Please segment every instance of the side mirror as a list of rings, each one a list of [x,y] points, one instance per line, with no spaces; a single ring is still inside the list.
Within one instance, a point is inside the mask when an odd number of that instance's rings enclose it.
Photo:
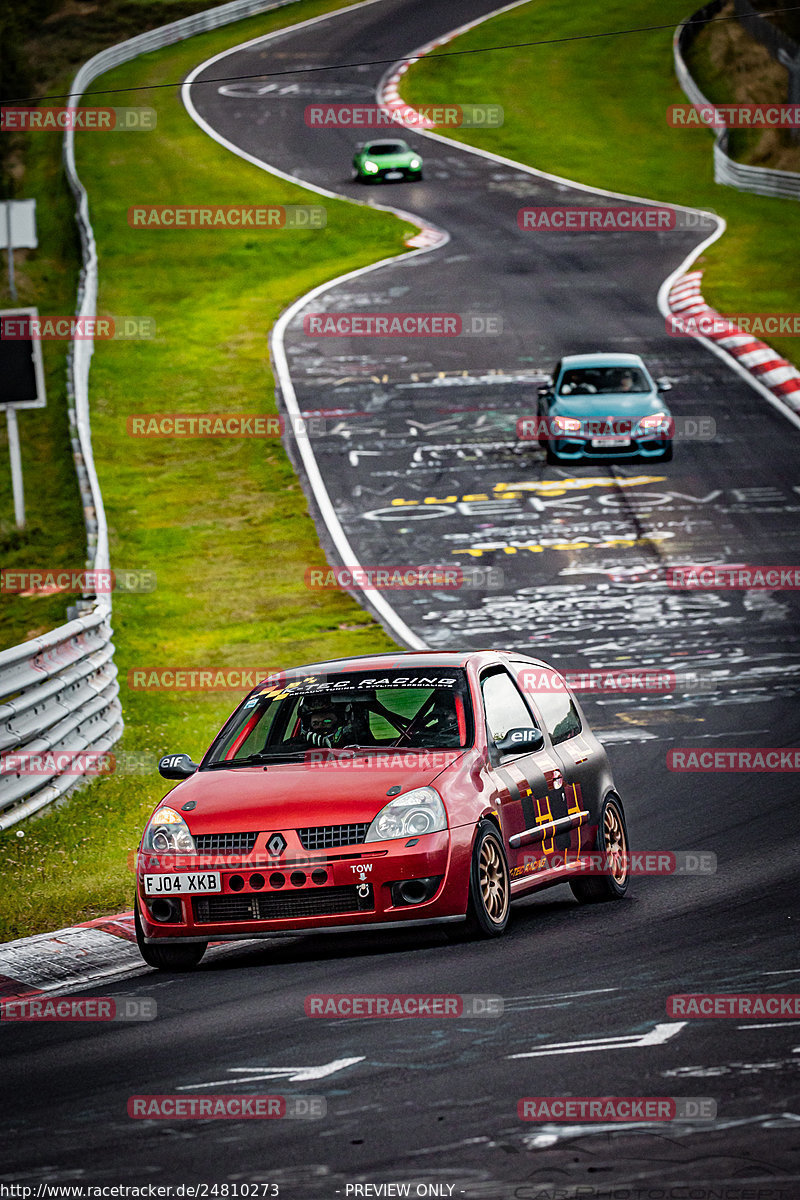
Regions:
[[[538,393],[539,397],[544,398],[548,398],[552,397],[553,393],[552,385],[542,385],[538,387]]]
[[[658,392],[666,392],[672,390],[672,384],[668,380],[664,379],[656,379],[657,389]]]
[[[500,741],[495,741],[495,745],[500,754],[534,752],[544,748],[544,735],[537,727],[519,727],[511,729]]]
[[[171,780],[183,780],[194,774],[198,768],[198,764],[194,763],[186,753],[163,756],[159,761],[158,770],[162,777]]]

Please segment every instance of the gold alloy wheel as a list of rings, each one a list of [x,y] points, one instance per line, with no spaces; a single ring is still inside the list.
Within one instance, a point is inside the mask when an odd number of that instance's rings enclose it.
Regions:
[[[628,874],[627,851],[627,846],[624,828],[621,815],[616,805],[612,801],[606,805],[603,824],[604,850],[608,857],[611,876],[618,885],[622,886],[626,883]]]
[[[484,841],[480,851],[479,870],[479,884],[482,898],[486,912],[490,919],[497,924],[501,923],[507,912],[509,901],[509,881],[501,850],[493,837],[489,836]]]

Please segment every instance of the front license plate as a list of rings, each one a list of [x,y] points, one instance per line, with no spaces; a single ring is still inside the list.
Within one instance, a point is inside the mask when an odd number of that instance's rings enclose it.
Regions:
[[[221,892],[221,875],[216,872],[199,872],[191,873],[144,875],[145,895],[184,895],[198,893]]]
[[[604,447],[602,446],[620,447],[629,446],[631,443],[631,439],[627,437],[602,436],[593,438],[591,443],[593,447]]]
[[[402,171],[392,170],[386,172],[385,178],[388,180],[394,180],[402,178]]]

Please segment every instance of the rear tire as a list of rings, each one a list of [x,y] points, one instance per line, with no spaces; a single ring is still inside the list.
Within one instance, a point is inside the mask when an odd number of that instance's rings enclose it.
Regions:
[[[671,442],[665,450],[659,461],[668,462],[673,460],[673,446]]]
[[[621,801],[616,796],[608,796],[604,802],[601,811],[596,850],[609,856],[609,870],[605,875],[580,877],[570,881],[570,887],[576,899],[581,903],[597,903],[621,899],[627,892],[629,877],[628,840],[624,812]]]
[[[137,900],[134,910],[136,938],[140,953],[147,964],[155,968],[166,971],[182,972],[191,970],[201,961],[209,942],[169,945],[157,945],[145,942]]]
[[[484,820],[479,823],[471,861],[469,895],[465,925],[456,927],[459,936],[473,938],[487,938],[500,936],[506,929],[510,912],[510,875],[502,839],[497,827],[489,821]]]

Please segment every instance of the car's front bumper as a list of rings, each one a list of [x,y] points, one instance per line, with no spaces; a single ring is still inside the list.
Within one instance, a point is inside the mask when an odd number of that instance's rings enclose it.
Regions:
[[[672,443],[670,438],[647,437],[634,437],[627,439],[628,445],[608,444],[593,447],[591,439],[574,437],[553,438],[550,443],[554,455],[566,461],[592,460],[597,461],[625,458],[661,459],[670,451]]]
[[[154,897],[145,894],[144,875],[184,873],[174,858],[161,872],[150,857],[137,865],[137,893],[143,934],[147,941],[177,940],[228,940],[332,928],[339,929],[462,917],[465,911],[472,837],[471,826],[418,837],[411,847],[406,839],[364,844],[273,862],[255,853],[232,863],[228,855],[222,868],[209,855],[206,870],[220,873],[222,891],[168,896],[173,911],[170,919],[156,920],[152,912]],[[413,880],[428,880],[429,896],[415,903],[400,903],[396,885]],[[202,873],[205,860],[194,858],[190,869]],[[311,874],[325,871],[325,882],[314,882]],[[277,874],[284,878],[281,887],[272,882]]]
[[[363,180],[396,182],[402,179],[415,178],[421,174],[422,167],[412,168],[408,166],[382,168],[373,173],[369,173],[363,170],[363,168],[356,166],[356,170],[359,176]]]

